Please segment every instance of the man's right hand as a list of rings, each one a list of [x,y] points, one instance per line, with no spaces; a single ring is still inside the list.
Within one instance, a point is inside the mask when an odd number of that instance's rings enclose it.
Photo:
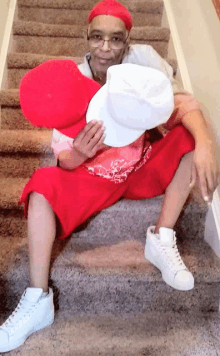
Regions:
[[[94,156],[101,147],[103,144],[104,138],[105,138],[103,122],[102,121],[92,120],[83,128],[74,140],[73,143],[73,151],[75,150],[79,156],[80,156],[85,159],[85,160]]]

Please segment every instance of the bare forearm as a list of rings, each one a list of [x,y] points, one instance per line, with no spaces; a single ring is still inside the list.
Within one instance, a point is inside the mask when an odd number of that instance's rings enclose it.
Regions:
[[[203,113],[199,110],[193,110],[184,115],[183,120],[182,118],[182,123],[190,132],[193,136],[197,145],[200,142],[205,140],[205,141],[210,143],[211,144],[213,142],[212,137],[211,130],[209,124],[204,117]]]
[[[70,150],[64,150],[60,152],[59,157],[59,161],[60,167],[67,170],[71,170],[79,166],[83,163],[84,163],[86,159],[87,158],[81,155],[73,148],[70,152]]]

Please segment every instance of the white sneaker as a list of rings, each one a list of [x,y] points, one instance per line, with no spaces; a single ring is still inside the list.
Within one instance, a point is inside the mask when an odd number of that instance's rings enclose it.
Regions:
[[[147,236],[145,248],[145,258],[147,259],[161,271],[163,280],[169,285],[174,288],[180,290],[189,290],[193,289],[194,285],[194,280],[193,276],[189,271],[182,260],[177,247],[176,242],[176,238],[175,233],[172,229],[160,227],[159,234],[154,234],[155,226],[150,226],[147,231]]]
[[[19,303],[15,310],[11,315],[0,328],[0,352],[7,352],[16,348],[23,344],[29,335],[36,331],[44,328],[47,326],[52,324],[54,320],[54,314],[53,293],[52,289],[49,289],[49,293],[44,298],[43,294],[43,290],[40,288],[27,288],[23,294]]]

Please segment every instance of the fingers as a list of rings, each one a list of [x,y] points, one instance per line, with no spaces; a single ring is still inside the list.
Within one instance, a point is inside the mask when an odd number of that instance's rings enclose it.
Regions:
[[[200,185],[200,187],[203,198],[206,202],[209,202],[208,186],[207,184],[205,171],[204,170],[200,168],[199,170],[198,168],[198,174]]]
[[[75,140],[77,139],[79,142],[84,141],[83,143],[87,144],[96,133],[103,125],[103,122],[101,121],[96,120],[92,120],[82,129]]]
[[[104,132],[104,125],[100,126],[99,127],[90,129],[90,130],[86,136],[86,140],[89,147],[92,148],[98,143],[100,139]]]
[[[93,157],[101,146],[104,140],[104,129],[103,122],[101,121],[93,120],[87,124],[80,132],[75,139],[73,143],[73,145],[76,150],[80,154],[88,158],[89,158]]]
[[[211,201],[213,196],[213,194],[217,187],[220,183],[220,177],[218,165],[212,162],[209,167],[206,167],[206,170],[205,174],[206,174],[207,185],[209,192],[209,201]]]
[[[91,150],[91,156],[92,158],[101,147],[103,143],[105,137],[105,133],[102,133],[101,137],[99,139],[96,143]]]
[[[197,176],[195,164],[193,162],[191,174],[191,179],[189,187],[192,188],[193,188],[194,184],[195,186]]]

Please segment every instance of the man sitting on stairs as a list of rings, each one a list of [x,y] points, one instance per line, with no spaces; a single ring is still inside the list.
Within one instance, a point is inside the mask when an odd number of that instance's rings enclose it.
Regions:
[[[194,288],[194,279],[182,260],[177,249],[175,233],[173,228],[192,188],[198,178],[203,198],[207,203],[211,202],[213,193],[220,181],[217,163],[215,157],[214,144],[206,121],[195,98],[183,90],[173,78],[172,67],[149,45],[129,45],[129,36],[132,25],[131,15],[126,8],[114,0],[104,0],[95,6],[89,14],[88,39],[89,51],[79,69],[84,75],[93,79],[101,85],[105,85],[107,68],[116,64],[127,63],[137,64],[160,70],[170,79],[173,88],[175,108],[165,127],[170,130],[167,135],[154,137],[152,132],[148,131],[147,139],[140,140],[139,155],[139,169],[132,169],[127,173],[122,175],[111,172],[111,165],[109,165],[108,176],[101,176],[95,165],[95,157],[99,156],[99,163],[105,160],[104,139],[104,127],[101,121],[89,122],[80,132],[74,140],[54,130],[52,146],[58,159],[59,167],[42,168],[36,171],[24,189],[20,202],[25,204],[25,210],[28,217],[28,237],[30,268],[30,285],[24,293],[17,308],[0,328],[0,352],[7,352],[23,344],[30,334],[53,323],[54,317],[53,292],[48,286],[48,281],[51,251],[55,237],[64,238],[70,234],[91,215],[115,203],[122,197],[129,199],[144,199],[164,194],[161,211],[156,226],[149,227],[146,240],[145,257],[159,269],[165,282],[173,288],[186,291]],[[77,189],[78,185],[71,181],[71,190],[67,186],[60,191],[60,187],[56,185],[67,173],[71,175],[74,171],[73,179],[80,179],[83,189]],[[162,177],[161,181],[153,187],[149,178]],[[145,147],[151,147],[151,152],[147,158],[142,155]],[[172,162],[169,167],[169,176],[165,170],[168,163]],[[45,182],[49,181],[54,189],[49,189]],[[62,201],[64,201],[67,208],[64,215]],[[132,148],[128,147],[129,154],[132,159]],[[57,231],[57,216],[59,220],[59,230]],[[81,203],[76,206],[76,201]]]

